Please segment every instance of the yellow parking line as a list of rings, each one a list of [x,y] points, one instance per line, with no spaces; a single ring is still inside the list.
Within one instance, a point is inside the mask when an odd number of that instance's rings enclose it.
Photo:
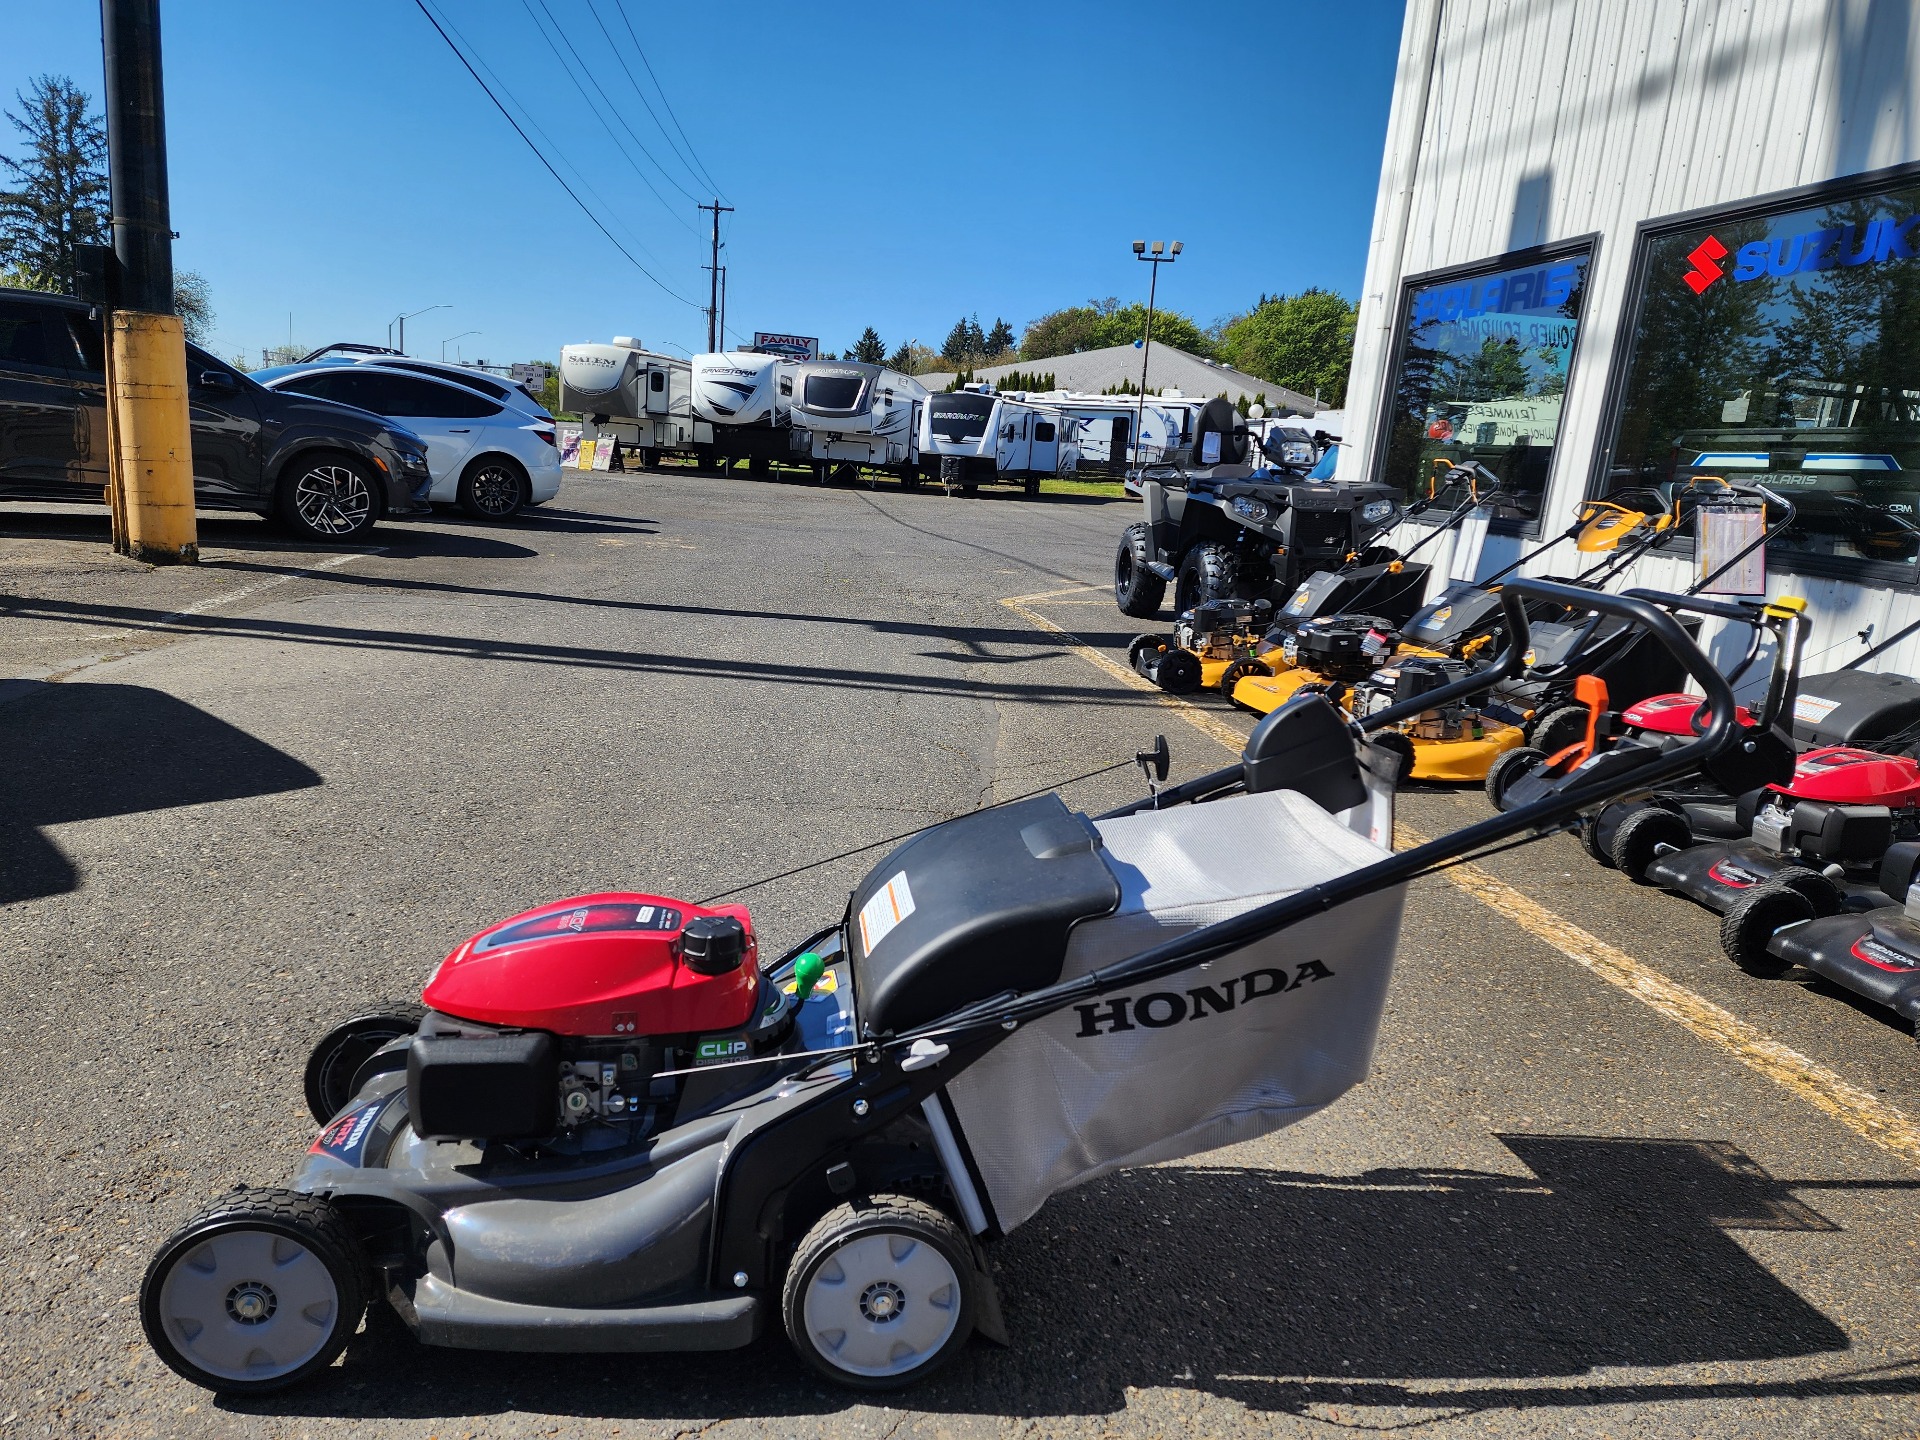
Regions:
[[[1822,1111],[1863,1139],[1912,1163],[1920,1164],[1920,1127],[1912,1118],[1813,1059],[1769,1037],[1754,1026],[1569,921],[1474,864],[1460,864],[1440,872],[1439,876],[1573,961]],[[1237,754],[1243,749],[1246,737],[1193,703],[1168,694],[1030,608],[1030,604],[1096,587],[1077,587],[1001,601],[1035,627],[1064,637],[1074,653],[1131,687],[1149,693],[1197,729]],[[1426,838],[1402,825],[1395,836],[1402,847],[1423,843]]]

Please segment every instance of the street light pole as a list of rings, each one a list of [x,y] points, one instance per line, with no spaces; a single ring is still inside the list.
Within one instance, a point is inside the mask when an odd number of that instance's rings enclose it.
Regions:
[[[449,343],[474,335],[483,333],[476,329],[472,329],[443,339],[440,343],[441,354],[440,358],[444,363],[445,357],[445,346]]]
[[[103,0],[101,9],[115,280],[107,336],[109,487],[116,551],[153,563],[195,563],[198,557],[185,343],[182,321],[175,315],[161,58],[159,0]]]
[[[1157,275],[1160,264],[1173,262],[1183,250],[1183,242],[1176,240],[1171,243],[1171,253],[1164,253],[1167,249],[1166,242],[1152,241],[1150,254],[1147,242],[1136,240],[1131,245],[1137,259],[1152,264],[1149,303],[1143,340],[1143,357],[1134,435],[1134,448],[1137,463],[1144,465],[1144,451],[1141,434],[1144,417],[1144,402],[1150,356],[1151,332],[1157,294]]]
[[[450,304],[436,304],[417,311],[395,316],[398,326],[399,340],[398,349],[405,355],[405,324],[407,320],[437,309],[446,308],[451,308]],[[390,324],[390,339],[392,329]]]

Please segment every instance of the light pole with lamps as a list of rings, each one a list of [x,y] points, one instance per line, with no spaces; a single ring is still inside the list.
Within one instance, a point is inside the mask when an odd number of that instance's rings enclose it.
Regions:
[[[1144,416],[1144,401],[1151,347],[1151,329],[1157,295],[1157,275],[1160,264],[1171,263],[1183,250],[1183,241],[1171,241],[1170,252],[1167,242],[1152,241],[1150,252],[1148,242],[1137,240],[1131,243],[1135,258],[1152,264],[1149,302],[1143,344],[1143,358],[1134,436],[1134,450],[1137,463],[1144,464],[1144,450],[1141,433]]]
[[[440,358],[444,363],[445,357],[445,346],[449,343],[463,339],[467,337],[484,333],[473,329],[443,339],[440,343],[441,354]]]
[[[397,323],[399,336],[398,350],[405,354],[405,324],[408,319],[442,308],[451,308],[450,304],[440,304],[427,307],[417,311],[396,316],[389,324],[388,335],[389,341],[393,339],[395,323]]]

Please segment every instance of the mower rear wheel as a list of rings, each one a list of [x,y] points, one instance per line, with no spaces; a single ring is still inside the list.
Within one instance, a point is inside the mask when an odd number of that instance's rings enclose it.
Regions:
[[[1190,651],[1175,647],[1162,650],[1157,657],[1149,653],[1146,658],[1146,676],[1165,691],[1172,694],[1188,694],[1201,688],[1202,672],[1199,660]]]
[[[1647,883],[1647,870],[1659,856],[1662,846],[1683,850],[1693,843],[1691,830],[1686,818],[1666,809],[1654,807],[1636,812],[1621,822],[1613,838],[1611,854],[1615,867],[1636,883]]]
[[[1599,844],[1600,832],[1596,816],[1588,815],[1581,820],[1578,827],[1578,835],[1582,846],[1591,859],[1604,868],[1614,868],[1614,862],[1611,855]]]
[[[313,1048],[306,1066],[302,1085],[310,1113],[317,1123],[324,1125],[344,1108],[359,1088],[361,1067],[378,1051],[393,1040],[414,1034],[427,1013],[424,1006],[403,1002],[379,1011],[351,1018],[331,1028]]]
[[[1490,802],[1497,811],[1504,811],[1507,807],[1505,802],[1506,792],[1514,782],[1544,763],[1547,753],[1536,747],[1523,746],[1503,753],[1495,758],[1489,768],[1485,781],[1485,791]]]
[[[965,1343],[974,1326],[973,1265],[968,1237],[948,1215],[928,1203],[906,1197],[886,1195],[835,1207],[808,1231],[794,1255],[783,1288],[783,1320],[790,1340],[800,1357],[824,1376],[852,1389],[871,1391],[897,1390],[918,1382],[945,1364]]]
[[[191,1382],[223,1393],[261,1393],[285,1388],[330,1365],[356,1330],[367,1304],[367,1265],[354,1233],[336,1208],[317,1197],[276,1188],[237,1191],[201,1210],[163,1245],[146,1272],[140,1295],[141,1320],[149,1342],[167,1366]]]
[[[1123,532],[1115,558],[1115,599],[1122,613],[1137,618],[1153,619],[1158,615],[1165,596],[1165,581],[1147,567],[1153,556],[1151,533],[1146,523],[1129,525]]]
[[[1405,734],[1395,731],[1371,736],[1373,744],[1396,755],[1397,761],[1393,779],[1396,788],[1403,786],[1411,778],[1416,756],[1413,741]]]
[[[1766,979],[1779,978],[1792,968],[1792,963],[1773,955],[1767,947],[1775,934],[1786,926],[1815,919],[1814,905],[1804,894],[1786,886],[1769,882],[1745,893],[1724,915],[1720,929],[1721,946],[1726,955],[1747,974]]]
[[[1217,687],[1222,695],[1231,700],[1239,681],[1250,676],[1269,676],[1273,673],[1268,666],[1258,660],[1244,659],[1229,664],[1223,672]]]
[[[1587,707],[1580,705],[1565,705],[1546,712],[1532,727],[1528,743],[1546,756],[1550,757],[1585,739],[1588,716]]]
[[[1767,883],[1786,887],[1799,893],[1809,901],[1817,918],[1824,918],[1839,914],[1844,904],[1844,896],[1836,883],[1826,875],[1810,867],[1802,865],[1788,865],[1776,872]]]

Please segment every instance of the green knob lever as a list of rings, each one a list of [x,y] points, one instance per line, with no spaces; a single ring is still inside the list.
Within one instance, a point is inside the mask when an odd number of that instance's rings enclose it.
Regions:
[[[809,951],[799,956],[795,963],[794,974],[796,984],[795,997],[797,1003],[806,1000],[826,970],[826,962],[819,954]]]

